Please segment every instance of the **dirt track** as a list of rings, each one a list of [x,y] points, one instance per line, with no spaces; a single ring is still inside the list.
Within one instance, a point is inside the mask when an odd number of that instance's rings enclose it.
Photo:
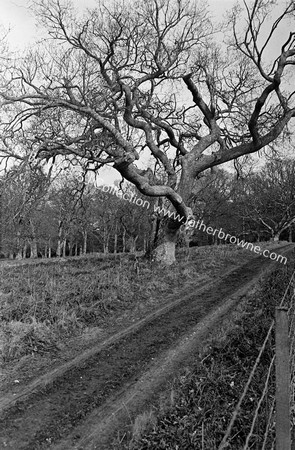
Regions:
[[[55,449],[111,449],[110,443],[118,427],[123,431],[142,408],[147,406],[152,397],[158,394],[177,369],[187,363],[189,358],[201,348],[201,341],[218,320],[232,308],[240,298],[259,277],[262,271],[269,267],[274,268],[276,264],[265,258],[259,257],[232,272],[214,284],[195,291],[178,300],[171,308],[165,308],[125,333],[121,333],[117,339],[110,340],[75,363],[69,365],[54,378],[52,382],[41,383],[36,391],[7,402],[0,400],[0,431],[0,449],[31,450],[48,448]]]

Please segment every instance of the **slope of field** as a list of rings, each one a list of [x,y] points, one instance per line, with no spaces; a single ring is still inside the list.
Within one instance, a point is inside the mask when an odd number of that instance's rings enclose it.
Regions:
[[[108,337],[134,323],[153,311],[181,296],[188,290],[207,284],[225,271],[254,258],[255,254],[230,246],[194,248],[187,257],[180,256],[178,265],[167,270],[151,266],[149,262],[140,259],[138,268],[129,256],[105,257],[96,256],[81,258],[30,261],[0,261],[0,349],[2,360],[1,386],[0,391],[17,393],[25,383],[63,362],[71,359],[94,343],[101,342]]]
[[[108,448],[115,426],[104,426],[105,433],[99,432],[99,442],[97,442],[97,418],[102,414],[106,416],[106,404],[121,396],[144,375],[153,364],[154,359],[161,360],[164,354],[192,334],[195,328],[214,310],[232,298],[234,303],[241,297],[241,288],[248,288],[249,283],[258,277],[262,270],[274,264],[264,258],[255,258],[248,252],[249,262],[211,283],[218,269],[225,272],[225,266],[229,271],[240,257],[233,250],[226,249],[231,255],[213,255],[218,261],[217,265],[212,258],[213,274],[208,278],[208,258],[203,265],[203,281],[202,275],[195,277],[196,266],[200,263],[201,255],[196,252],[195,256],[173,271],[158,275],[158,279],[168,286],[167,276],[170,276],[170,295],[174,288],[173,297],[165,296],[162,305],[167,305],[127,331],[118,334],[116,339],[106,340],[103,345],[96,344],[91,354],[87,353],[87,358],[82,357],[46,378],[33,389],[19,388],[13,392],[14,396],[4,396],[0,401],[2,412],[0,441],[5,448],[17,449],[58,448]],[[130,281],[135,278],[135,283],[130,285],[129,293],[135,290],[140,274],[133,274]],[[135,404],[133,413],[136,414],[147,400],[145,397],[141,402]],[[154,384],[153,394],[156,395],[155,386],[160,389],[162,383],[167,381],[167,376]],[[85,442],[85,435],[94,437],[90,442]],[[88,431],[89,424],[94,424],[94,431]],[[196,290],[196,285],[200,287],[205,281],[207,286]],[[119,423],[123,425],[126,420],[126,414]],[[122,275],[122,261],[119,261],[120,271]],[[182,277],[182,286],[177,291],[180,281]],[[173,284],[171,279],[172,275],[176,277]],[[145,308],[144,315],[148,314],[148,308]],[[162,304],[158,301],[157,308]],[[84,443],[80,445],[81,438]]]

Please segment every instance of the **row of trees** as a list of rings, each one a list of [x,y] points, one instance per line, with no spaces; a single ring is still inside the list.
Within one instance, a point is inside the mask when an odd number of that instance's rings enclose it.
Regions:
[[[272,240],[276,241],[280,239],[292,240],[295,220],[295,162],[291,159],[277,159],[269,160],[259,171],[252,172],[245,177],[237,179],[226,172],[221,170],[215,171],[204,177],[202,181],[203,187],[199,185],[194,205],[194,212],[198,218],[202,218],[204,222],[214,228],[223,228],[226,232],[249,241]],[[212,243],[217,241],[217,237],[205,236],[200,231],[193,236],[193,240]]]
[[[19,259],[30,256],[31,258],[85,254],[90,251],[105,252],[115,252],[135,251],[136,247],[142,250],[148,248],[149,220],[145,210],[141,210],[132,203],[121,200],[114,195],[106,193],[100,190],[92,183],[84,185],[73,175],[63,172],[53,180],[50,173],[45,175],[39,166],[29,168],[10,171],[1,184],[1,249],[3,256],[15,257]],[[133,188],[129,186],[124,189],[129,191]]]
[[[30,257],[47,257],[85,254],[91,252],[117,253],[122,252],[148,251],[151,246],[151,240],[155,239],[161,217],[156,215],[154,209],[155,202],[148,201],[148,208],[138,206],[133,202],[119,198],[111,188],[103,189],[95,184],[94,180],[86,184],[69,172],[62,172],[53,179],[52,172],[45,174],[40,166],[36,165],[8,171],[7,177],[2,179],[1,187],[1,250],[3,255],[17,258]],[[195,217],[214,228],[220,228],[233,235],[252,241],[284,238],[292,240],[293,226],[295,219],[295,161],[288,159],[276,159],[269,162],[258,172],[250,173],[247,177],[237,179],[232,173],[218,169],[207,171],[195,186],[192,208]],[[190,240],[191,245],[219,243],[218,238],[207,235],[200,231],[195,231]],[[140,199],[139,192],[134,190],[133,186],[125,183],[121,188],[118,182],[114,185],[130,199],[133,194]],[[177,244],[183,245],[181,238]]]
[[[79,159],[83,169],[98,172],[102,166],[110,164],[144,195],[165,200],[185,221],[194,216],[195,192],[202,192],[202,175],[209,169],[257,152],[282,137],[286,139],[290,136],[288,127],[295,116],[294,92],[295,32],[290,26],[294,23],[295,7],[294,0],[279,3],[267,0],[245,0],[242,7],[235,6],[222,24],[213,23],[204,3],[191,0],[142,0],[132,3],[98,0],[96,8],[80,16],[68,0],[32,0],[36,17],[45,38],[26,54],[17,57],[4,47],[0,61],[0,94],[1,104],[0,133],[2,144],[0,149],[3,160],[37,157],[42,160],[53,161]],[[175,248],[182,223],[166,218],[157,226],[154,254],[156,260],[169,264],[175,262]],[[17,237],[22,235],[21,227],[25,227],[32,243],[36,228],[33,221],[26,221],[19,217],[15,232]],[[246,188],[245,196],[252,193],[254,186]],[[273,226],[266,222],[263,227],[273,230]],[[291,220],[288,211],[283,222]],[[258,218],[257,227],[265,218]],[[66,227],[60,218],[60,227]],[[185,234],[193,231],[186,227]],[[222,29],[224,40],[219,38]]]

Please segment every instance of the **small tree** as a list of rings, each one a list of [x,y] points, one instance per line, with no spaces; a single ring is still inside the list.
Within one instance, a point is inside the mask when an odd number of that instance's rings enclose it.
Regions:
[[[41,211],[43,210],[51,180],[51,170],[47,174],[40,165],[33,165],[25,161],[23,163],[10,169],[3,179],[4,187],[3,189],[2,200],[6,207],[2,209],[3,231],[3,244],[9,254],[14,254],[19,258],[26,257],[27,250],[30,250],[30,256],[34,258],[38,257],[38,246]]]

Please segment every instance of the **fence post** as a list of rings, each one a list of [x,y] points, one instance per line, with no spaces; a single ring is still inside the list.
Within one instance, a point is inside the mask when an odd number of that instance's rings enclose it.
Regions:
[[[276,354],[276,450],[291,450],[290,412],[290,384],[289,351],[288,326],[288,309],[285,307],[276,307],[276,314],[275,338]]]

